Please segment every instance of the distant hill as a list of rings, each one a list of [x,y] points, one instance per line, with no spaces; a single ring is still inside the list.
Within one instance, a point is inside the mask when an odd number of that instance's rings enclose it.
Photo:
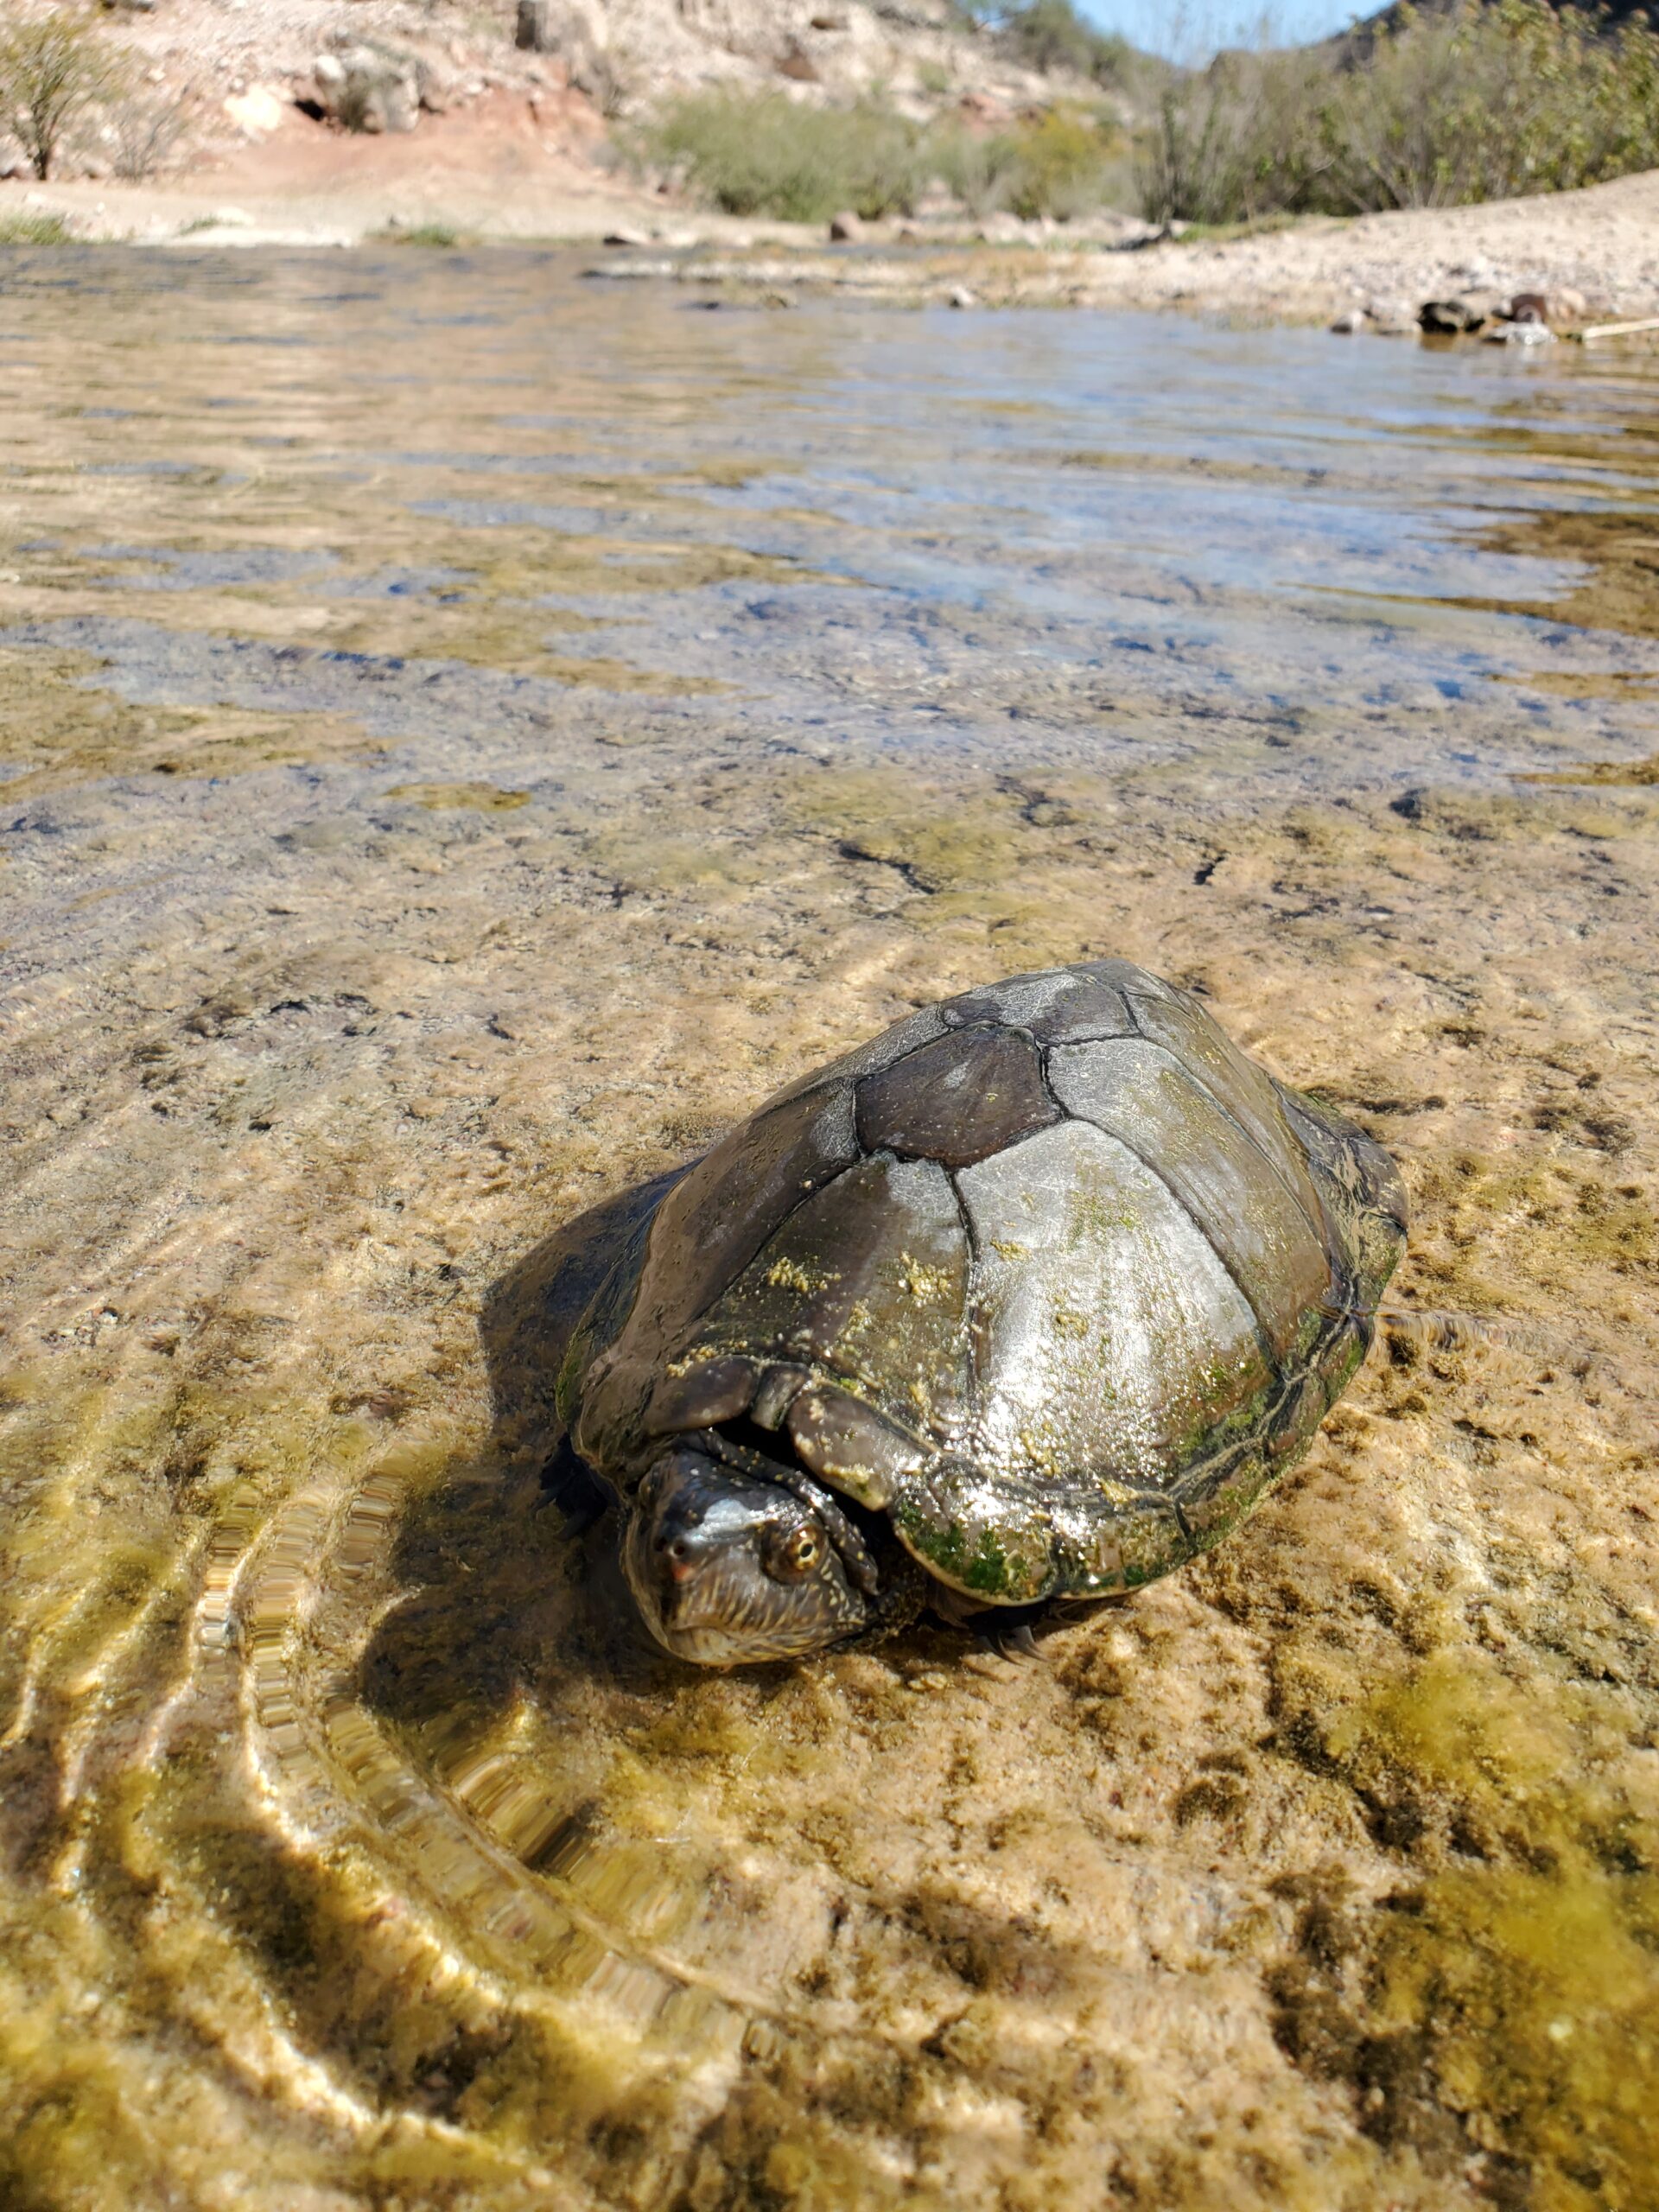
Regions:
[[[1091,30],[1069,0],[1012,0],[1005,6],[976,0],[544,0],[555,50],[575,60],[579,73],[597,65],[628,105],[648,105],[667,94],[721,86],[753,92],[785,83],[799,99],[842,105],[875,94],[889,97],[912,111],[932,111],[963,100],[1014,108],[1058,97],[1123,94],[1142,58],[1127,43]]]
[[[1659,0],[1609,0],[1609,4],[1599,5],[1597,0],[1551,0],[1557,8],[1600,16],[1611,29],[1638,22],[1659,29]],[[1394,29],[1402,12],[1397,0],[1394,3],[1381,9],[1331,42],[1343,44],[1367,44],[1377,31]],[[1415,12],[1420,15],[1450,13],[1461,0],[1415,0]]]

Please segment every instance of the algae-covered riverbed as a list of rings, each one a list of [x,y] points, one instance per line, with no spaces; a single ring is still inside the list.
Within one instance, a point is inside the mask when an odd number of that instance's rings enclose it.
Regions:
[[[0,949],[5,987],[0,1411],[0,2196],[23,2212],[997,2208],[1617,2209],[1659,2206],[1659,1478],[1656,1474],[1659,372],[1638,358],[1417,349],[1132,317],[696,309],[679,293],[588,289],[554,257],[8,254],[0,265]],[[1402,1302],[1491,1320],[1457,1351],[1408,1330],[1378,1348],[1307,1461],[1230,1547],[1012,1666],[938,1629],[786,1670],[695,1679],[649,1652],[619,1610],[603,1523],[581,1540],[539,1510],[554,1344],[589,1211],[681,1161],[776,1085],[918,1004],[989,976],[1119,952],[1192,987],[1274,1071],[1341,1103],[1395,1149],[1416,1208]]]

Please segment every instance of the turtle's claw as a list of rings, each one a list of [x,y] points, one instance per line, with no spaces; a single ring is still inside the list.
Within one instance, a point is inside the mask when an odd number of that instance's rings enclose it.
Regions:
[[[1040,1657],[1039,1646],[1030,1622],[1022,1621],[1012,1625],[1000,1625],[993,1616],[982,1614],[971,1624],[982,1649],[1011,1664],[1020,1664]]]
[[[564,1535],[574,1540],[581,1537],[599,1521],[613,1502],[610,1491],[578,1457],[567,1437],[562,1440],[541,1471],[542,1495],[536,1509],[538,1512],[555,1506],[562,1516]]]

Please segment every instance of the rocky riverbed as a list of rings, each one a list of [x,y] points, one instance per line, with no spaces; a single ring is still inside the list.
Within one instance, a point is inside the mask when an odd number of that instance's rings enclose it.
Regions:
[[[43,256],[6,259],[0,909],[5,1029],[0,1733],[0,2169],[10,2202],[60,2208],[973,2207],[1639,2208],[1649,2202],[1659,2056],[1659,1483],[1654,1458],[1659,622],[1650,587],[1657,385],[1640,358],[1382,346],[1141,316],[893,315],[855,302],[705,316],[671,288],[582,284],[580,258],[213,254]],[[1366,1122],[1400,1158],[1416,1210],[1402,1303],[1464,1319],[1393,1330],[1301,1468],[1230,1547],[1012,1666],[938,1629],[793,1669],[694,1680],[644,1649],[616,1605],[606,1526],[575,1538],[540,1503],[550,1372],[592,1211],[687,1157],[776,1084],[917,1004],[990,975],[1118,951],[1198,989],[1250,1050]]]

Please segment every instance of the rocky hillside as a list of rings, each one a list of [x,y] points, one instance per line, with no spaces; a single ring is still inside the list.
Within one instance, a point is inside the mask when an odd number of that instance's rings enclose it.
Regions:
[[[415,128],[422,112],[442,112],[493,91],[575,90],[606,115],[638,112],[673,93],[717,85],[787,87],[802,99],[845,102],[877,88],[919,114],[962,101],[1007,109],[1053,98],[1068,78],[1027,67],[1007,42],[976,29],[950,0],[124,0],[109,35],[130,48],[151,84],[188,95],[207,122],[224,109],[232,129],[257,122],[264,95],[378,130]]]
[[[1026,29],[983,29],[956,0],[106,0],[91,18],[54,0],[0,0],[4,29],[61,18],[94,23],[93,47],[115,52],[118,88],[80,106],[52,158],[52,176],[137,181],[234,167],[280,131],[287,145],[300,116],[372,137],[419,131],[423,118],[467,116],[473,137],[530,126],[539,147],[590,167],[610,122],[642,118],[677,95],[723,86],[741,93],[776,89],[808,105],[847,107],[870,93],[918,121],[948,112],[992,124],[1075,96],[1098,103],[1117,88],[1085,71],[1109,48],[1067,10],[1027,10]],[[0,177],[26,177],[35,166],[22,138],[9,146],[0,117]]]
[[[1039,98],[1047,88],[1046,78],[1020,65],[996,40],[975,30],[950,0],[541,0],[552,46],[580,68],[590,56],[626,102],[719,83],[757,88],[781,80],[830,99],[846,100],[879,87],[921,107],[968,94],[1007,100]]]

